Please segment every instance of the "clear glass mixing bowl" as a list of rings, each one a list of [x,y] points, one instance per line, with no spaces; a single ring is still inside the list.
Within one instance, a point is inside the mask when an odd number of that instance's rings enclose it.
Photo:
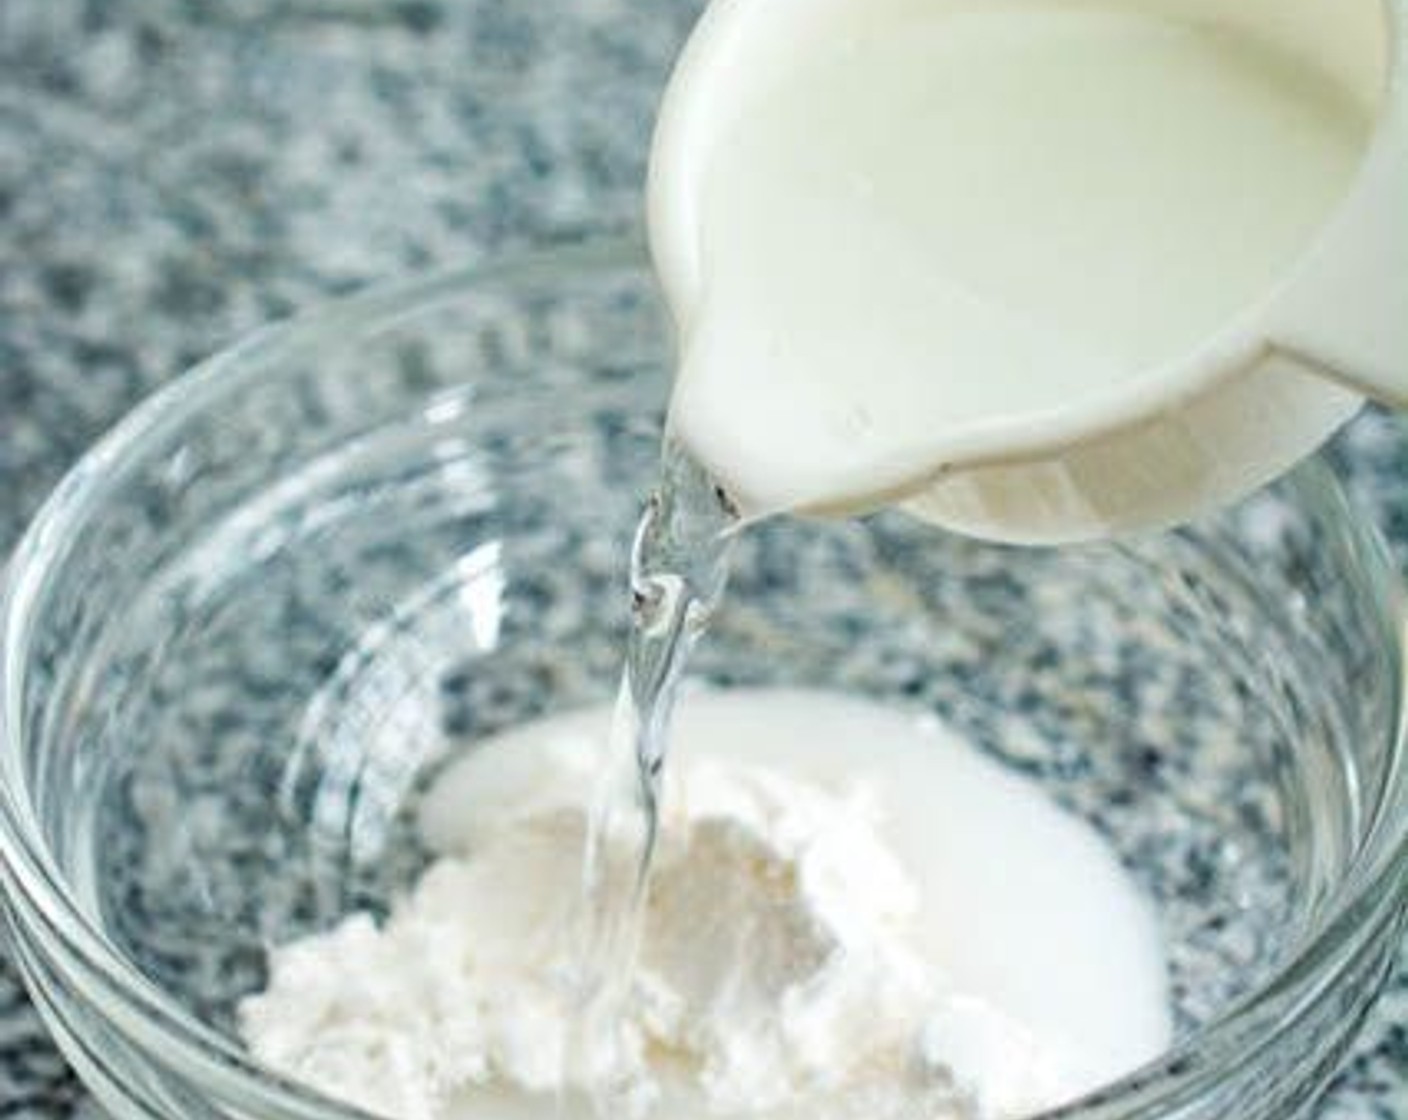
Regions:
[[[438,278],[331,307],[214,358],[140,409],[78,466],[42,512],[11,562],[0,606],[0,823],[5,915],[20,968],[68,1057],[115,1117],[326,1118],[354,1113],[251,1062],[231,1032],[236,1000],[262,984],[266,946],[330,925],[353,909],[383,910],[426,860],[409,821],[425,782],[478,736],[542,713],[610,697],[627,617],[623,565],[656,454],[671,345],[646,270],[628,249],[573,250]],[[896,515],[840,523],[775,522],[742,543],[731,595],[693,669],[715,683],[825,684],[936,712],[997,758],[1033,777],[1105,833],[1156,902],[1168,938],[1180,1039],[1168,1056],[1060,1115],[1071,1118],[1293,1117],[1322,1087],[1389,969],[1404,923],[1408,789],[1402,722],[1403,649],[1399,595],[1379,543],[1317,462],[1237,508],[1183,531],[1070,550],[1020,550],[962,540]]]

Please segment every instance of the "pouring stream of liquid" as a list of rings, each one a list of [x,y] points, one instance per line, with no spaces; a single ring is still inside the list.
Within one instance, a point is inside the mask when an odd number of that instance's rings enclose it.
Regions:
[[[630,562],[631,626],[600,786],[589,826],[584,855],[578,1012],[566,1055],[578,1082],[592,1087],[599,1113],[606,1114],[620,1087],[612,1085],[605,1071],[622,1068],[614,1059],[621,1002],[627,995],[637,953],[663,797],[669,725],[685,663],[725,592],[732,539],[741,522],[726,495],[683,449],[667,440],[657,486],[636,529]]]

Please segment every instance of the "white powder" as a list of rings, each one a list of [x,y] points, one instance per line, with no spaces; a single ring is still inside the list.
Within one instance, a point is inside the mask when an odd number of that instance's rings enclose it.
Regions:
[[[628,1112],[671,1116],[894,1117],[1010,1116],[1060,1101],[1114,1072],[1040,1036],[980,992],[965,990],[928,950],[924,899],[883,828],[893,807],[883,777],[891,751],[910,752],[915,722],[855,701],[776,692],[690,697],[678,713],[675,772],[648,906],[642,950],[608,1079],[625,1088]],[[242,1032],[261,1061],[378,1113],[410,1120],[464,1118],[588,1114],[573,1085],[558,1103],[569,1032],[586,805],[608,715],[604,710],[538,723],[481,746],[444,776],[428,797],[422,821],[426,839],[442,855],[380,930],[366,915],[272,953],[268,989],[241,1007]],[[817,732],[837,726],[837,704],[875,734],[868,783],[808,771],[798,760],[828,755]],[[709,738],[742,717],[769,746],[749,752],[746,736],[728,735],[733,750],[710,749]],[[1142,1029],[1155,1050],[1163,1042],[1167,1014],[1159,1007]]]

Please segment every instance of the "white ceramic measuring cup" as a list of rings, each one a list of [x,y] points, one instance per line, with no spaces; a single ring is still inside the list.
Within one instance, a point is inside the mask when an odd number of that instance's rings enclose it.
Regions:
[[[1015,541],[1062,541],[1175,522],[1254,490],[1314,450],[1369,397],[1408,408],[1408,0],[1123,0],[1121,7],[1225,26],[1317,67],[1371,110],[1373,137],[1351,189],[1278,282],[1196,348],[1067,407],[937,437],[931,454],[908,454],[855,471],[845,486],[806,504],[815,512],[849,512],[895,502],[929,520],[975,535]],[[697,197],[705,156],[783,50],[797,51],[826,32],[827,20],[846,5],[879,3],[927,11],[1041,5],[1082,6],[1079,0],[713,0],[676,68],[657,126],[648,197],[652,253],[686,345],[701,296]]]

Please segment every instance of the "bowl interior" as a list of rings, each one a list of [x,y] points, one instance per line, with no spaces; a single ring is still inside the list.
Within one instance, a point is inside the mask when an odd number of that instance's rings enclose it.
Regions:
[[[405,295],[353,304],[238,351],[183,387],[178,405],[140,416],[102,470],[74,485],[94,490],[80,530],[54,548],[27,642],[25,778],[41,827],[82,909],[138,968],[201,1020],[230,1032],[238,998],[262,986],[266,949],[362,908],[382,913],[427,860],[413,826],[416,801],[432,776],[482,736],[533,716],[607,699],[614,691],[626,619],[625,566],[631,534],[656,459],[669,341],[643,271],[605,264],[565,271],[537,266],[476,279],[450,278]],[[802,684],[850,690],[939,714],[985,750],[1029,775],[1103,831],[1155,901],[1168,941],[1178,1024],[1185,1033],[1226,1010],[1317,929],[1391,762],[1398,662],[1376,560],[1324,468],[1314,464],[1236,509],[1183,531],[1070,550],[1014,549],[961,540],[896,514],[843,523],[774,522],[743,541],[728,601],[693,664],[696,677],[721,684]]]

